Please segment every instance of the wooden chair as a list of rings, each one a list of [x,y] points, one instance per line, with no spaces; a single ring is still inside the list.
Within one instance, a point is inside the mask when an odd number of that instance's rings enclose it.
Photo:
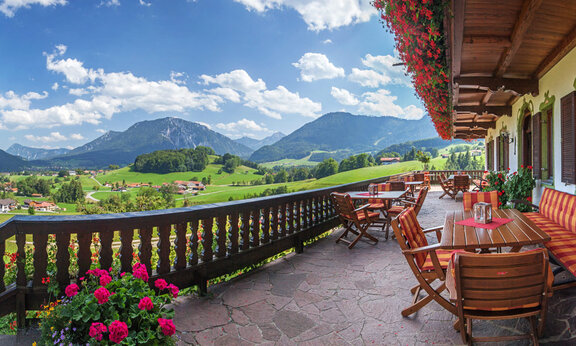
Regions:
[[[441,175],[440,173],[440,184],[444,192],[439,198],[440,199],[444,197],[446,195],[450,196],[451,198],[455,198],[455,193],[453,190],[453,185],[451,181],[445,178],[447,177],[442,173]]]
[[[464,192],[463,197],[463,207],[464,211],[472,211],[475,203],[482,202],[491,203],[494,210],[498,209],[499,205],[499,200],[497,191],[492,191],[488,192]]]
[[[427,187],[424,187],[420,190],[417,198],[412,198],[408,197],[404,199],[398,200],[399,204],[391,207],[386,210],[387,221],[386,228],[386,239],[388,238],[389,228],[391,222],[393,218],[397,217],[402,211],[409,207],[413,208],[416,215],[417,216],[422,207],[426,197],[429,190]]]
[[[406,186],[404,182],[405,181],[392,181],[388,182],[390,185],[390,190],[388,191],[402,191],[406,190]]]
[[[534,344],[538,345],[537,337],[541,336],[545,322],[547,303],[551,282],[549,272],[548,254],[544,248],[518,253],[494,254],[479,254],[464,252],[455,253],[451,264],[446,283],[450,292],[450,298],[456,302],[459,328],[463,342],[470,345],[476,341],[506,341],[530,338]],[[531,330],[530,334],[510,336],[472,337],[472,319],[491,320],[511,319],[525,317],[530,320]]]
[[[433,300],[437,302],[450,312],[456,315],[456,307],[440,294],[446,289],[445,280],[445,271],[448,265],[452,252],[440,249],[439,244],[429,245],[425,234],[431,232],[435,232],[439,242],[441,239],[441,227],[423,230],[417,220],[414,208],[409,207],[400,214],[397,218],[393,219],[391,223],[395,236],[408,263],[410,268],[418,281],[418,285],[412,288],[413,300],[411,306],[401,311],[404,317],[408,316],[416,312]],[[442,282],[435,290],[431,284],[437,280]],[[419,296],[422,291],[427,294],[422,297]]]
[[[473,187],[472,191],[481,191],[485,188],[489,186],[489,183],[486,178],[489,174],[489,172],[485,172],[480,179],[472,179],[472,183],[474,184],[474,189]]]
[[[425,179],[425,174],[423,173],[414,173],[413,178],[414,176],[414,180],[412,181],[424,181]]]
[[[468,176],[466,175],[455,175],[453,181],[452,190],[454,193],[453,199],[455,199],[458,192],[467,192],[470,188],[470,180]]]
[[[368,228],[378,219],[379,213],[369,211],[369,203],[358,208],[355,208],[352,200],[348,194],[333,192],[331,195],[332,202],[338,214],[342,224],[345,228],[345,230],[336,241],[337,242],[342,241],[348,244],[349,249],[353,248],[361,238],[365,237],[377,244],[378,239],[367,233]],[[351,241],[346,238],[349,232],[357,236]]]

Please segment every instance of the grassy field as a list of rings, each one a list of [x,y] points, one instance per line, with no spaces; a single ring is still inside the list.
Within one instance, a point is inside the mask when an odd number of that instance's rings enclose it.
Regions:
[[[260,164],[264,167],[268,168],[272,168],[278,166],[284,167],[303,166],[307,166],[311,167],[315,166],[320,162],[310,161],[309,160],[312,154],[313,153],[318,152],[314,150],[311,154],[303,158],[299,159],[284,159],[276,161],[268,162]]]

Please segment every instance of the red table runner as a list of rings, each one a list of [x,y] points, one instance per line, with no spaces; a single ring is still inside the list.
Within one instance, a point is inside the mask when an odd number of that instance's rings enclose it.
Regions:
[[[512,221],[513,221],[513,219],[503,218],[493,218],[491,223],[486,224],[474,222],[474,218],[469,218],[464,220],[456,222],[455,223],[455,224],[474,227],[477,228],[490,229],[494,229]]]

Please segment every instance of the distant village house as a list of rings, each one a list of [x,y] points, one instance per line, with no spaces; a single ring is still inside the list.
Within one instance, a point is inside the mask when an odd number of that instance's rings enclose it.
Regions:
[[[381,165],[387,165],[400,162],[401,158],[399,157],[391,157],[389,158],[384,157],[380,158]]]
[[[16,200],[8,198],[9,199],[0,199],[0,211],[1,213],[5,213],[10,211],[16,208],[18,204]]]

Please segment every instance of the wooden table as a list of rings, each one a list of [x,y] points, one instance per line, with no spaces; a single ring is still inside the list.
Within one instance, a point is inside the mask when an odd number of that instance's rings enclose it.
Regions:
[[[455,176],[467,176],[470,180],[471,178],[471,176],[467,174],[457,175],[451,174],[453,175],[451,175],[446,179],[451,180],[453,180]]]
[[[406,191],[381,191],[376,194],[371,194],[366,191],[353,191],[347,192],[352,199],[376,199],[391,200],[400,198],[406,194]]]
[[[492,218],[508,218],[514,220],[493,230],[472,227],[455,224],[455,222],[473,217],[473,211],[449,211],[446,215],[444,227],[442,233],[441,247],[445,249],[457,249],[472,250],[505,247],[512,247],[511,252],[518,252],[523,246],[528,245],[540,244],[551,240],[550,236],[539,228],[530,220],[517,210],[513,209],[501,209],[492,211]]]
[[[410,188],[410,192],[413,196],[414,195],[414,191],[415,187],[423,184],[425,182],[421,181],[408,181],[410,182],[405,182],[405,185],[409,187]]]

